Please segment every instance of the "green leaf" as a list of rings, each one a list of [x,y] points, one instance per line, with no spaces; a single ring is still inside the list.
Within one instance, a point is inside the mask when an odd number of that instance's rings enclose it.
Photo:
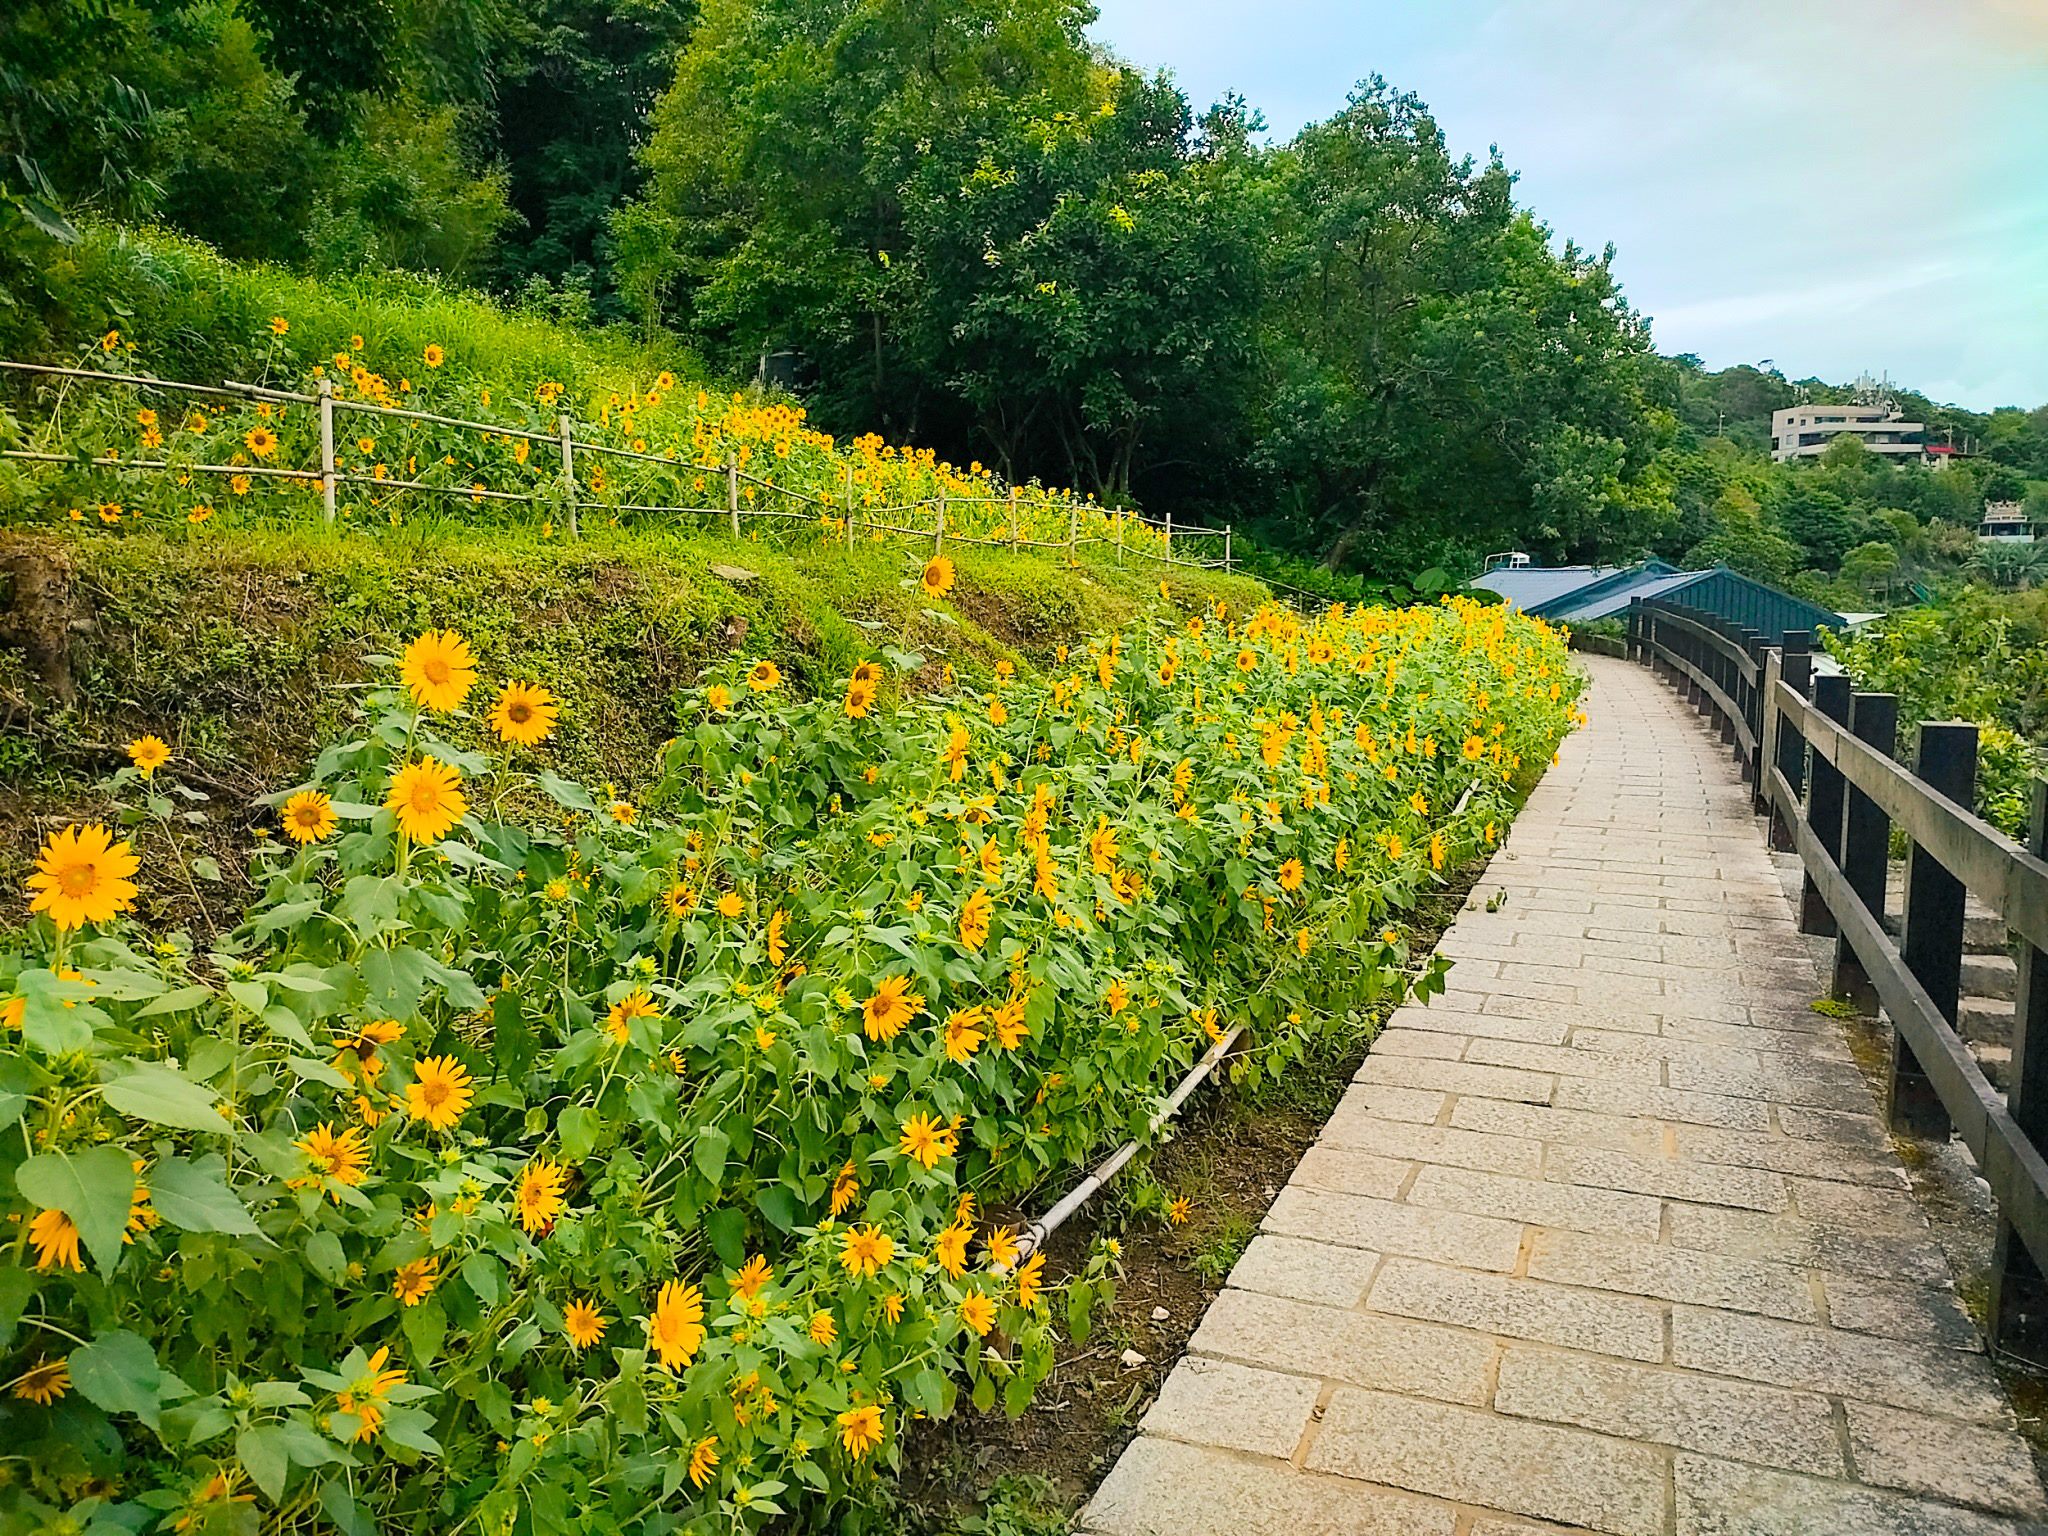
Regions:
[[[260,1426],[242,1431],[236,1438],[236,1457],[253,1480],[273,1504],[280,1502],[289,1473],[290,1459],[283,1434],[278,1426]]]
[[[73,1351],[68,1360],[73,1385],[83,1396],[108,1413],[134,1413],[153,1429],[157,1428],[161,1373],[154,1353],[146,1339],[118,1328],[99,1334],[91,1343]]]
[[[768,1222],[780,1231],[789,1232],[796,1226],[798,1210],[794,1195],[785,1185],[771,1184],[760,1187],[756,1194],[756,1205]]]
[[[152,1206],[167,1223],[188,1231],[209,1231],[245,1235],[257,1234],[260,1230],[246,1208],[224,1182],[224,1161],[216,1155],[193,1161],[177,1156],[164,1157],[149,1168],[147,1178]]]
[[[704,1225],[708,1239],[719,1258],[730,1267],[738,1268],[746,1261],[745,1242],[747,1223],[745,1213],[737,1209],[725,1208],[711,1212],[706,1218]]]
[[[214,996],[212,989],[201,984],[176,989],[158,996],[132,1016],[138,1020],[186,1010],[204,1003]]]
[[[344,1536],[378,1536],[376,1524],[352,1498],[344,1481],[336,1477],[320,1487],[319,1501],[323,1511]]]
[[[488,1306],[496,1306],[502,1294],[502,1268],[495,1260],[485,1253],[472,1253],[461,1264],[462,1277],[471,1290]]]
[[[730,1139],[720,1127],[708,1126],[699,1131],[693,1149],[693,1160],[700,1174],[714,1186],[722,1180],[730,1148]]]
[[[303,1080],[318,1082],[349,1094],[355,1093],[355,1085],[330,1063],[313,1058],[293,1055],[287,1057],[287,1063],[293,1072]]]
[[[564,1160],[570,1163],[578,1163],[587,1158],[597,1145],[602,1128],[602,1120],[594,1110],[584,1105],[572,1105],[563,1111],[558,1120],[557,1129],[562,1141]]]
[[[129,1073],[104,1085],[101,1095],[108,1106],[123,1114],[153,1123],[215,1134],[234,1135],[234,1127],[215,1110],[218,1097],[213,1090],[195,1082],[161,1062],[131,1062]]]
[[[326,1231],[312,1233],[306,1240],[304,1251],[309,1267],[321,1278],[336,1286],[342,1284],[346,1277],[347,1263],[341,1242],[334,1233]]]
[[[15,1181],[22,1196],[41,1208],[61,1210],[70,1217],[103,1272],[110,1272],[118,1262],[137,1181],[130,1155],[119,1147],[105,1145],[72,1152],[47,1152],[30,1157],[16,1170]]]
[[[594,813],[598,807],[581,784],[541,771],[536,776],[536,781],[544,792],[558,804],[566,808]]]

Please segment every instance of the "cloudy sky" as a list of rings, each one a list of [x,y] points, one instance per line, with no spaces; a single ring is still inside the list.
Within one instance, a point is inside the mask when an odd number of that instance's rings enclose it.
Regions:
[[[1847,380],[1867,371],[1971,408],[2048,402],[2048,0],[1384,0],[1101,0],[1096,36],[1134,64],[1169,68],[1200,108],[1227,90],[1243,92],[1280,137],[1338,108],[1356,80],[1375,71],[1430,102],[1454,148],[1481,156],[1495,143],[1520,177],[1520,196],[1556,233],[1597,249],[1611,240],[1628,297],[1651,316],[1661,350],[1698,352],[1712,367],[1771,359],[1789,376]]]

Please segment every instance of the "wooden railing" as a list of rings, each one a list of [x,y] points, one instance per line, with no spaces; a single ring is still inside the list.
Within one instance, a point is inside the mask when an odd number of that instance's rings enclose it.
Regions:
[[[1964,722],[1921,722],[1913,766],[1899,763],[1897,696],[1857,691],[1839,671],[1815,672],[1811,633],[1796,630],[1768,638],[1671,605],[1648,601],[1630,608],[1629,653],[1672,679],[1733,747],[1778,849],[1797,852],[1804,870],[1801,931],[1835,938],[1833,994],[1890,1023],[1885,1110],[1895,1132],[1944,1140],[1954,1133],[1968,1147],[1995,1198],[1999,1212],[1990,1291],[1992,1346],[2003,1354],[2048,1367],[2048,1109],[2048,780],[2033,783],[2028,851],[1973,814],[1978,727]],[[1998,1094],[1957,1032],[1967,894],[1994,911],[2012,935],[2019,967],[2010,1092]],[[1885,925],[1885,885],[1894,827],[1909,843],[1903,926],[1896,939]]]

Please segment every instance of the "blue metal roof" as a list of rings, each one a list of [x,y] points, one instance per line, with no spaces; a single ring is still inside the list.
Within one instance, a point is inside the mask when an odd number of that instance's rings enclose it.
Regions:
[[[1474,578],[1469,585],[1495,591],[1506,601],[1533,615],[1546,605],[1577,590],[1620,573],[1625,567],[1587,565],[1555,567],[1499,567]]]
[[[1611,617],[1624,612],[1632,602],[1664,595],[1689,584],[1707,573],[1676,571],[1656,572],[1645,570],[1632,573],[1631,580],[1603,586],[1598,593],[1574,594],[1563,611],[1551,616],[1582,622]]]

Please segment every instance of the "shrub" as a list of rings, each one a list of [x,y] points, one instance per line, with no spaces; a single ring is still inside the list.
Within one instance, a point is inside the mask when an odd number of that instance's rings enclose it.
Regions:
[[[1454,601],[1432,609],[1143,617],[1037,678],[996,675],[890,708],[876,690],[925,661],[887,645],[830,699],[795,703],[771,661],[736,659],[700,687],[641,804],[547,771],[552,698],[517,679],[477,680],[465,642],[430,631],[362,697],[360,728],[269,801],[279,822],[251,854],[260,894],[237,929],[207,950],[125,925],[134,882],[166,881],[94,827],[53,837],[32,883],[39,915],[0,956],[0,1191],[17,1239],[0,1281],[1,1419],[22,1469],[0,1498],[12,1523],[239,1532],[327,1523],[354,1532],[752,1529],[790,1508],[856,1504],[898,1456],[906,1418],[949,1414],[959,1395],[1019,1412],[1051,1365],[1055,1317],[1079,1335],[1113,1275],[1105,1252],[1056,1287],[990,1218],[1103,1146],[1142,1133],[1161,1090],[1231,1025],[1251,1026],[1241,1077],[1283,1073],[1315,1035],[1370,998],[1440,985],[1444,962],[1409,954],[1398,914],[1454,861],[1493,842],[1526,783],[1576,719],[1576,680],[1554,633],[1507,610]],[[123,824],[181,814],[176,762],[147,740],[112,782]]]

